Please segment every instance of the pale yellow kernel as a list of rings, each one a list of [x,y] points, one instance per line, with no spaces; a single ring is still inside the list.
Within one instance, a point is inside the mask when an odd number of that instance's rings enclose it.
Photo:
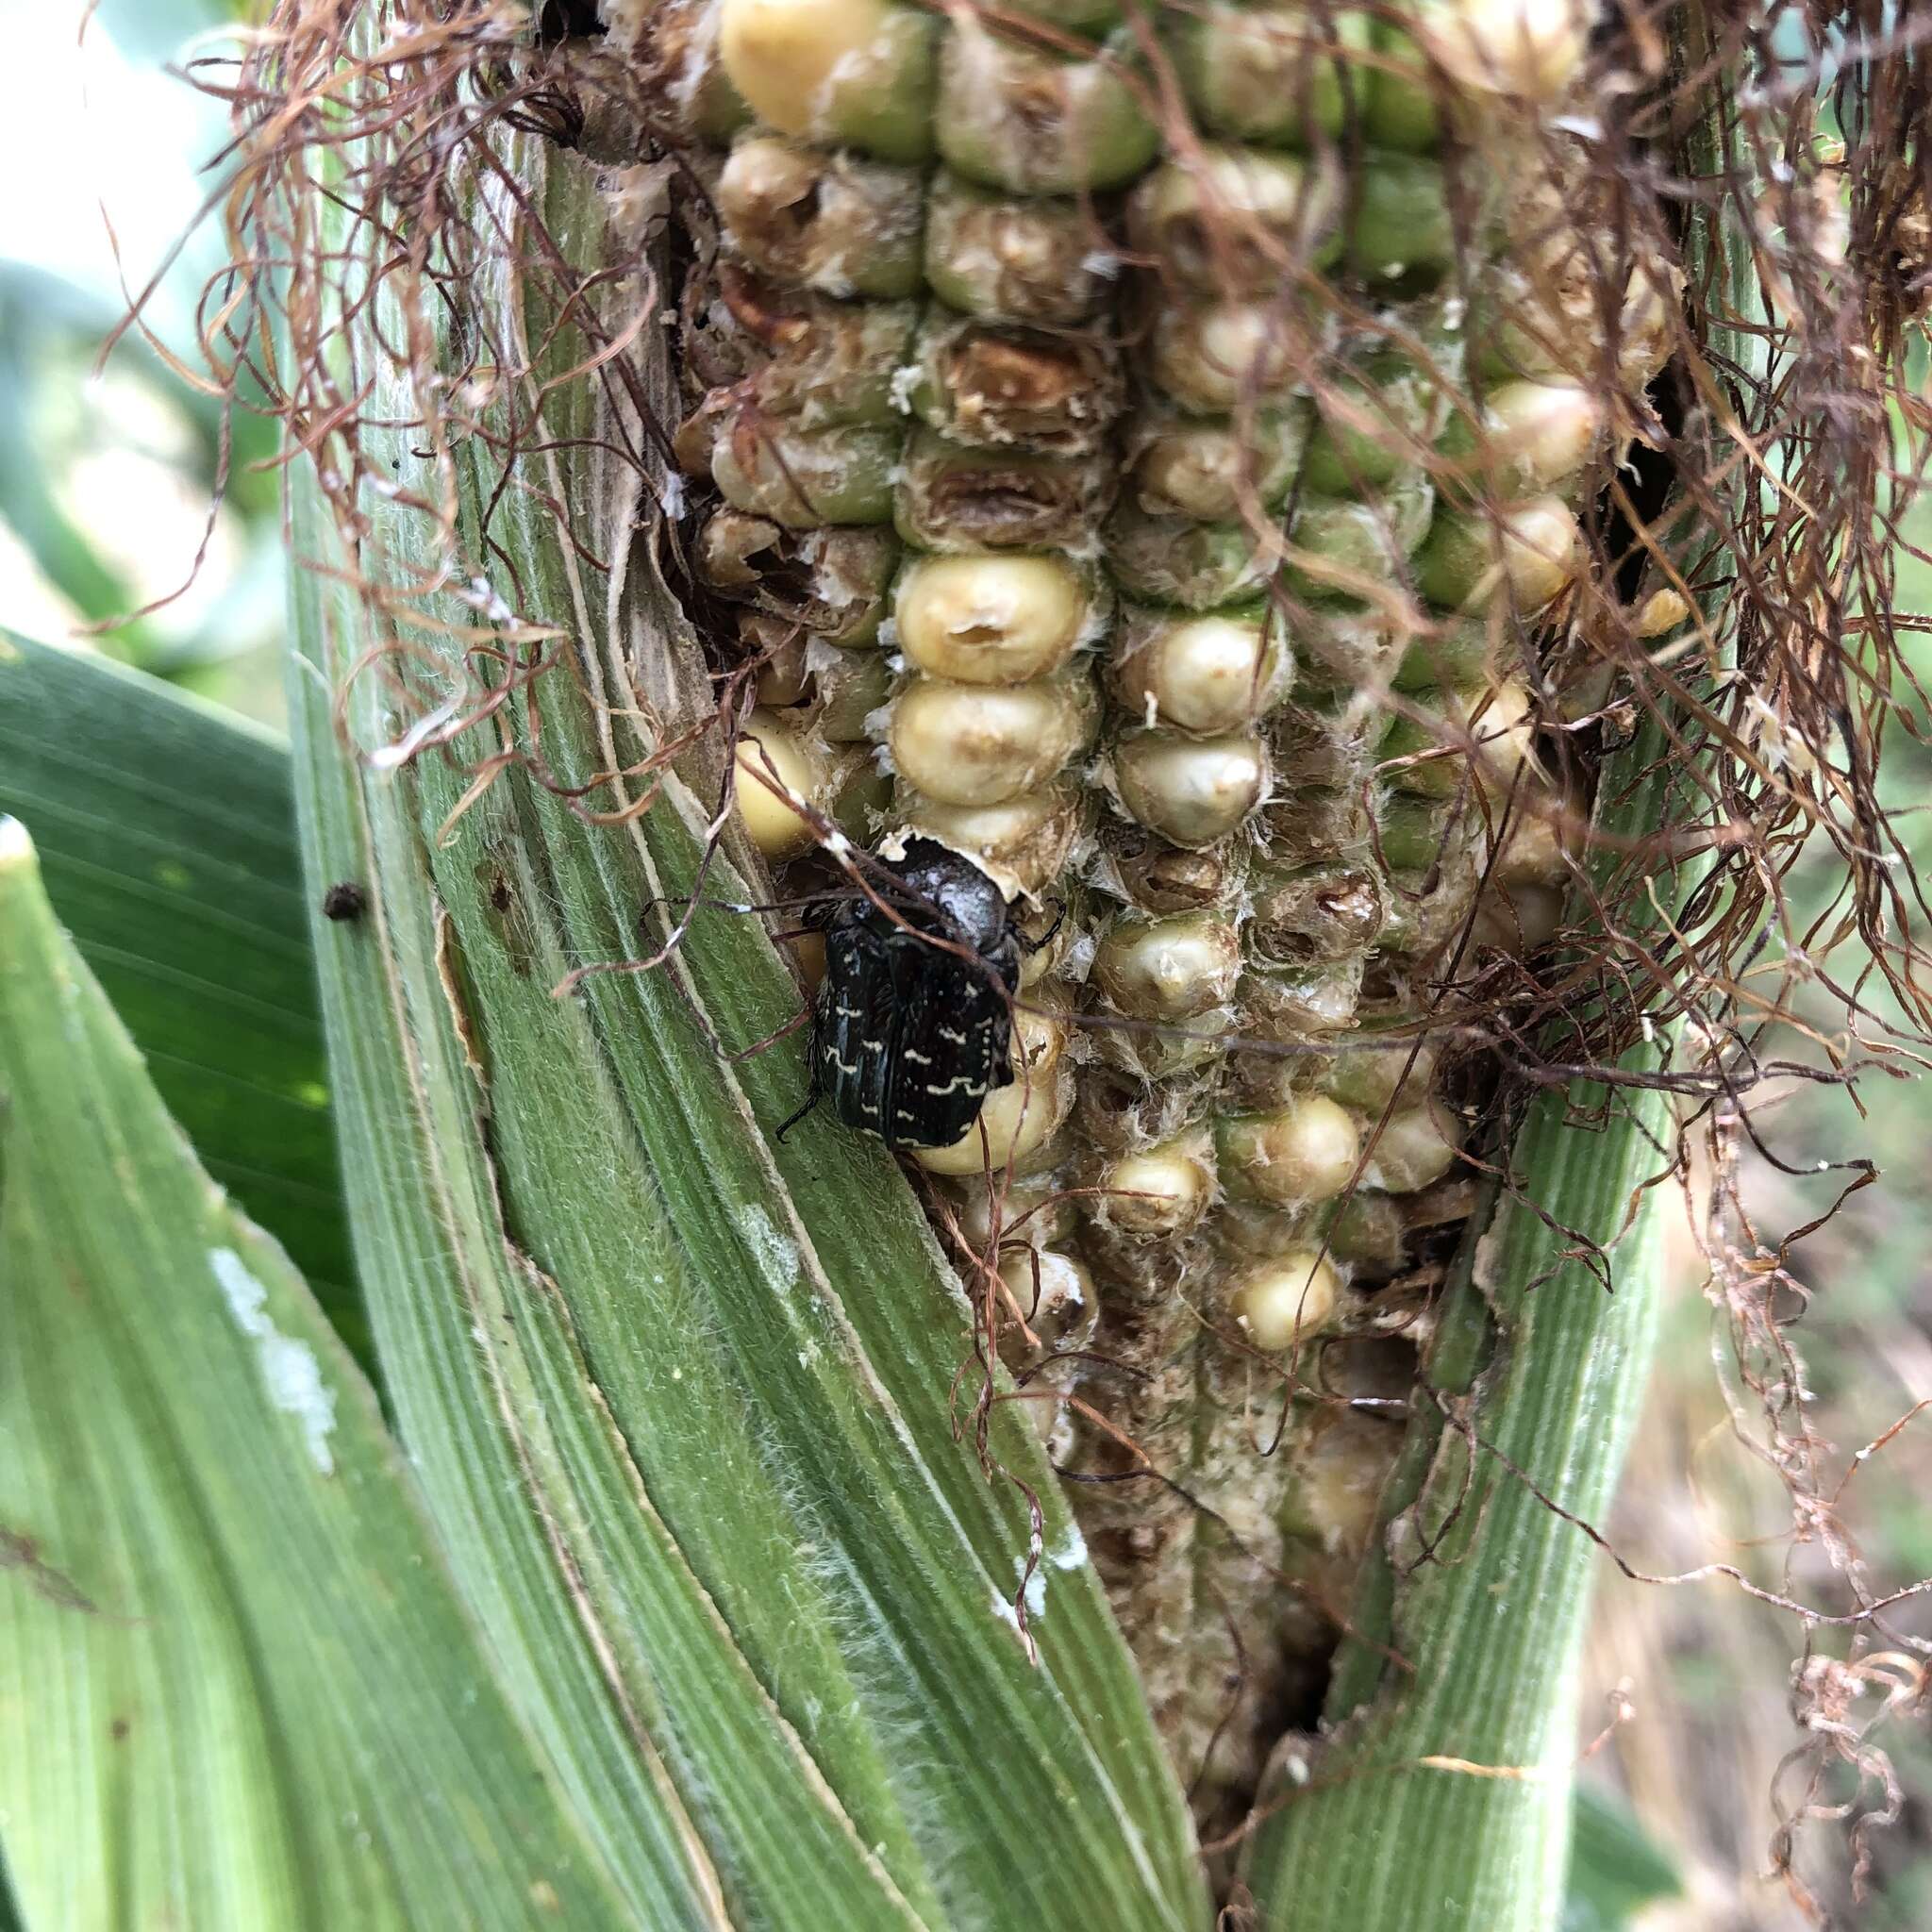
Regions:
[[[817,757],[774,714],[756,710],[737,744],[734,804],[737,817],[759,851],[770,860],[794,857],[815,844],[818,835],[806,808],[818,807],[825,774]]]
[[[921,558],[903,574],[895,597],[895,620],[902,647],[913,665],[934,676],[971,684],[1011,685],[1041,677],[1062,667],[1075,649],[1091,603],[1080,573],[1061,558],[1019,555],[982,554]]]
[[[1231,1307],[1238,1324],[1256,1346],[1271,1354],[1306,1342],[1328,1324],[1334,1313],[1342,1284],[1335,1267],[1314,1248],[1303,1247],[1245,1270],[1234,1279]]]

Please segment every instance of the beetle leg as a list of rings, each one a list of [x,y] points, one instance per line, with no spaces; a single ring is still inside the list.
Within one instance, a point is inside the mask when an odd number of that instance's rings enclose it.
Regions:
[[[1045,932],[1034,940],[1016,926],[1012,928],[1012,936],[1023,951],[1030,955],[1041,951],[1052,942],[1064,922],[1067,912],[1066,902],[1063,900],[1057,902],[1054,920]]]
[[[791,1129],[813,1111],[824,1096],[820,1081],[816,1059],[811,1064],[808,1094],[804,1103],[776,1130],[774,1140],[782,1143]]]
[[[755,1056],[808,1023],[813,1015],[813,1007],[808,1004],[780,1026],[745,1047],[728,1053],[724,1057],[729,1063],[736,1063]],[[814,1061],[814,1079],[816,1076],[816,1065]]]

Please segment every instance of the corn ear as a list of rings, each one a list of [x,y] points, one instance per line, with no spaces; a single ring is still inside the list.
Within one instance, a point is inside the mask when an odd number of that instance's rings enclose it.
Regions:
[[[1570,86],[1592,11],[1559,0],[1441,0],[1319,21],[1301,8],[1024,0],[1017,15],[868,0],[610,0],[600,46],[541,50],[480,189],[457,169],[458,232],[541,244],[476,247],[474,275],[346,292],[357,408],[302,427],[354,445],[329,562],[364,595],[311,608],[306,649],[366,771],[344,770],[313,691],[302,707],[319,851],[359,850],[394,910],[375,958],[331,960],[375,1253],[399,1252],[376,1303],[430,1494],[529,1723],[632,1893],[704,1850],[753,1917],[808,1925],[843,1888],[854,1923],[941,1920],[991,1901],[1051,1923],[1189,1924],[1206,1900],[1177,1788],[1211,1834],[1240,1821],[1312,1722],[1426,1349],[1448,1373],[1438,1277],[1494,1153],[1450,985],[1468,944],[1491,966],[1554,916],[1574,813],[1543,758],[1533,625],[1587,602],[1589,465],[1629,430],[1604,375],[1641,388],[1673,339],[1674,272],[1643,260],[1594,280],[1598,218],[1535,161],[1577,150]],[[1007,1080],[957,1141],[908,1149],[924,1206],[974,1293],[970,1332],[921,1216],[880,1152],[822,1116],[775,1140],[802,1088],[791,1055],[720,1056],[776,1032],[797,991],[749,920],[670,912],[697,893],[817,900],[860,844],[890,863],[919,837],[977,863],[1025,939]],[[634,1843],[620,1827],[649,1784],[687,1804],[736,1745],[711,1727],[722,1707],[750,1768],[681,1840],[674,1805]],[[935,1720],[953,1778],[928,1791],[895,1724],[907,1684]],[[948,1440],[941,1391],[975,1343],[979,1469]],[[1303,1855],[1272,1834],[1253,1869],[1277,1920]],[[892,1620],[896,1676],[844,1638],[861,1603]],[[481,1321],[441,1288],[438,1218],[453,1229]],[[625,1562],[632,1468],[665,1541]],[[632,114],[568,111],[613,73]],[[1548,835],[1505,843],[1505,810],[1524,801]],[[477,1517],[519,1559],[508,1574],[477,1549]],[[390,1063],[434,1056],[426,1100]],[[352,1024],[374,1008],[385,1030],[358,1059]],[[800,979],[825,966],[824,931],[801,944]],[[655,1750],[622,1751],[610,1704]],[[1034,1615],[1057,1554],[1073,1578]],[[747,1677],[782,1722],[746,1717]]]
[[[1418,1040],[1430,980],[1468,925],[1497,857],[1482,798],[1536,795],[1542,782],[1504,638],[1560,595],[1586,564],[1569,490],[1601,448],[1603,413],[1527,271],[1578,237],[1507,179],[1512,154],[1533,179],[1592,17],[1583,0],[1429,0],[1390,31],[1364,14],[1226,6],[1156,10],[1161,61],[1104,7],[1051,49],[970,12],[940,22],[882,136],[856,123],[839,62],[900,32],[890,6],[717,0],[719,72],[764,117],[725,151],[687,117],[691,166],[735,181],[786,137],[787,178],[839,182],[906,160],[924,113],[941,169],[877,217],[876,260],[897,262],[923,214],[923,314],[891,388],[901,415],[842,470],[820,468],[802,419],[689,387],[691,420],[735,408],[738,436],[764,438],[827,530],[874,523],[886,474],[904,555],[893,614],[877,632],[895,676],[874,731],[893,791],[865,842],[934,836],[981,863],[1022,904],[1068,908],[1081,933],[1029,997],[1085,1021],[1067,1052],[989,1100],[986,1137],[917,1157],[949,1183],[947,1212],[988,1226],[990,1266],[1021,1251],[1091,1281],[1099,1304],[1087,1373],[1036,1359],[1079,1405],[1041,1423],[1065,1467],[1162,1727],[1205,1820],[1230,1823],[1253,1794],[1286,1710],[1308,1716],[1345,1577],[1298,1515],[1297,1404],[1285,1454],[1253,1453],[1284,1366],[1411,1354],[1375,1300],[1425,1237],[1467,1212],[1466,1134]],[[824,282],[771,248],[769,211],[722,198],[688,307],[742,259],[770,278],[779,305]],[[1012,1185],[1077,1200],[1075,1215],[987,1223],[985,1200]],[[1538,870],[1519,846],[1509,921],[1556,891],[1565,856],[1546,841]],[[1346,1430],[1369,1494],[1396,1456],[1398,1429]],[[737,508],[747,461],[734,440],[710,458],[708,480]],[[1486,166],[1455,172],[1447,136],[1482,123]],[[1158,82],[1171,75],[1203,140],[1175,139]],[[1656,326],[1619,350],[1640,386],[1662,353]],[[799,841],[752,816],[752,835],[782,865]],[[756,358],[728,394],[771,393]],[[1468,402],[1471,372],[1501,372]]]

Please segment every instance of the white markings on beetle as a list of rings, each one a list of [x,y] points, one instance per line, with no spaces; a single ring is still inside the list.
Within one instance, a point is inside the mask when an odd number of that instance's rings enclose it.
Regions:
[[[969,1073],[957,1074],[943,1086],[928,1085],[925,1090],[927,1093],[936,1097],[943,1097],[961,1091],[973,1095],[986,1091],[985,1085],[978,1075]]]
[[[324,1474],[332,1474],[336,1466],[329,1439],[335,1424],[335,1394],[325,1385],[314,1352],[305,1343],[279,1332],[265,1310],[269,1292],[234,1249],[220,1247],[209,1250],[208,1259],[238,1327],[255,1342],[264,1388],[275,1407],[295,1418],[301,1426],[309,1457]]]

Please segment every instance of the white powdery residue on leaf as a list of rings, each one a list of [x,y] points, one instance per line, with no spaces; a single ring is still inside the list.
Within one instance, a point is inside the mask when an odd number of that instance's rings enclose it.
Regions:
[[[335,1395],[324,1383],[318,1361],[308,1345],[280,1333],[266,1312],[267,1291],[234,1250],[220,1246],[209,1251],[208,1259],[239,1329],[256,1341],[264,1387],[273,1406],[299,1421],[310,1458],[324,1474],[333,1474],[335,1464],[329,1439],[335,1424]]]
[[[479,575],[472,579],[470,587],[470,600],[478,610],[491,621],[499,624],[514,621],[514,611],[497,589],[485,577]]]
[[[767,1284],[779,1293],[789,1293],[796,1282],[800,1266],[797,1250],[761,1206],[747,1202],[733,1209],[733,1222],[746,1242]]]
[[[1037,1572],[1025,1580],[1025,1621],[1029,1628],[1047,1613],[1047,1579]],[[1014,1631],[1020,1629],[1020,1612],[1012,1605],[1012,1601],[995,1591],[993,1595],[993,1615]]]
[[[391,743],[378,746],[368,754],[368,763],[373,770],[391,771],[408,763],[423,744],[455,720],[458,710],[456,701],[451,698],[413,724],[400,739]]]
[[[1047,1577],[1043,1570],[1036,1563],[1028,1574],[1027,1558],[1022,1557],[1015,1563],[1019,1577],[1023,1579],[1021,1592],[1029,1624],[1044,1617]],[[994,1614],[1017,1631],[1020,1627],[1019,1610],[1013,1601],[995,1592],[993,1598]]]
[[[1024,1604],[1030,1620],[1037,1621],[1044,1616],[1047,1578],[1044,1572],[1037,1566],[1025,1579],[1024,1590]]]
[[[1076,1569],[1087,1563],[1089,1552],[1082,1533],[1077,1524],[1070,1521],[1063,1537],[1058,1544],[1047,1552],[1046,1560],[1055,1568],[1063,1572]]]

